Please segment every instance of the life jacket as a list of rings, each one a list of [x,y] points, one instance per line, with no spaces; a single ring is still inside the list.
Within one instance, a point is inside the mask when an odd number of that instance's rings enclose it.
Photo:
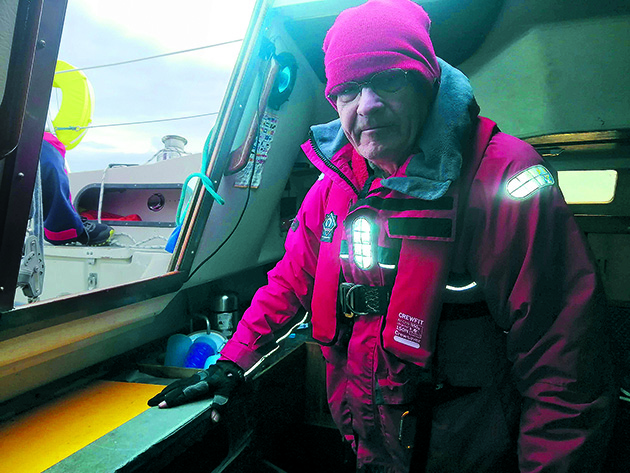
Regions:
[[[372,267],[378,264],[396,268],[382,334],[382,346],[393,355],[427,368],[433,355],[444,290],[450,270],[455,247],[458,215],[463,211],[470,187],[492,135],[497,131],[496,123],[480,116],[475,138],[461,176],[449,189],[445,195],[436,200],[420,200],[380,186],[380,179],[373,179],[365,198],[356,198],[338,186],[332,186],[327,199],[323,229],[316,270],[311,308],[314,339],[327,346],[336,343],[339,323],[338,296],[342,263],[340,258],[346,258],[357,264]],[[363,255],[358,247],[359,233],[352,228],[360,217],[366,218],[362,225],[372,225],[385,233],[389,242],[399,240],[399,251],[391,245],[377,246],[370,255]]]

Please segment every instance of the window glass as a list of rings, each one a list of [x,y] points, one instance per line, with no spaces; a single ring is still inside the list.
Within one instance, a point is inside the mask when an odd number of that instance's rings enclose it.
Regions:
[[[86,0],[69,0],[65,18],[46,126],[64,146],[54,145],[56,150],[47,161],[52,163],[42,175],[60,177],[61,184],[48,178],[42,180],[45,273],[42,294],[34,298],[17,290],[15,305],[124,284],[161,275],[167,272],[172,256],[169,244],[177,236],[176,213],[183,185],[189,175],[202,170],[202,149],[215,123],[246,33],[255,0],[184,0],[174,3],[169,0],[111,0],[105,3]],[[114,231],[101,247],[99,240],[106,230],[90,233],[92,241],[85,239],[87,225],[97,229],[108,226]]]
[[[617,170],[573,170],[571,171],[558,171],[558,177],[559,185],[568,204],[604,204],[611,203],[614,199],[618,176]]]

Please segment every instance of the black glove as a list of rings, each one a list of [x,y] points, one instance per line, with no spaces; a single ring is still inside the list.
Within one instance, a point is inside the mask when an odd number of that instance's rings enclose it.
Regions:
[[[149,406],[158,406],[162,401],[166,402],[166,407],[173,407],[213,395],[214,404],[222,406],[227,403],[230,393],[240,384],[244,381],[244,372],[235,362],[227,361],[219,361],[214,365],[187,378],[176,381],[167,386],[158,394],[147,402]]]

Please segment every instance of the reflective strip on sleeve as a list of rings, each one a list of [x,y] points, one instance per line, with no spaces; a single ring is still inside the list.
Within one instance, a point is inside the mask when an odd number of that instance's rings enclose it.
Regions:
[[[552,186],[555,182],[553,177],[549,171],[542,165],[536,165],[520,172],[508,180],[506,188],[508,193],[512,198],[520,200],[529,197],[535,192],[545,187]]]

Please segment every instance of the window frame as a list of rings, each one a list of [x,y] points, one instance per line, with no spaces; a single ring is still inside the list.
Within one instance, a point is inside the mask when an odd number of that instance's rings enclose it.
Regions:
[[[63,0],[53,2],[19,1],[6,86],[3,98],[0,118],[10,124],[9,130],[0,137],[0,150],[9,150],[1,159],[2,172],[0,186],[0,259],[4,268],[0,273],[0,311],[10,310],[13,306],[24,239],[39,160],[39,155],[60,41],[67,1]]]
[[[0,273],[0,341],[17,336],[33,324],[39,329],[56,324],[60,316],[67,314],[68,320],[85,317],[178,291],[184,287],[197,254],[196,250],[214,202],[213,198],[199,186],[193,198],[166,274],[120,285],[22,306],[14,307],[17,279],[35,179],[41,144],[67,4],[67,0],[56,2],[45,2],[39,0],[40,12],[33,17],[28,27],[34,39],[28,45],[33,51],[33,69],[23,112],[23,125],[17,148],[0,165],[11,163],[15,169],[7,182],[2,181],[1,198],[5,193],[10,196],[6,209],[0,207],[0,223],[11,221],[11,231],[5,233],[0,225],[0,261],[10,261]],[[248,64],[261,49],[262,33],[272,0],[258,0],[255,4],[245,38],[224,97],[209,147],[211,154],[206,172],[217,190],[230,160],[230,148],[234,140],[249,92],[257,74]],[[43,39],[47,47],[37,48],[37,38]],[[26,176],[20,180],[15,176],[21,171]],[[27,6],[28,1],[20,0],[20,8]],[[21,37],[14,34],[14,46]]]

